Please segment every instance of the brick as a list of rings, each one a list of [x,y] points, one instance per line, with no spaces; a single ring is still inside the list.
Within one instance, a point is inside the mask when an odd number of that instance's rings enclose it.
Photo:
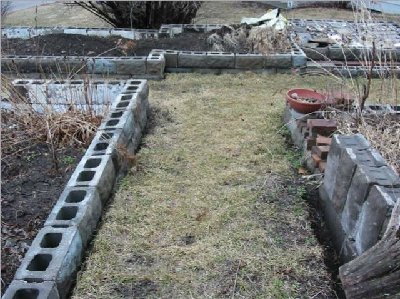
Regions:
[[[328,136],[335,132],[337,129],[337,123],[335,120],[329,119],[308,119],[307,122],[307,126],[310,130],[311,135],[316,137],[319,134],[324,136]]]
[[[332,139],[333,138],[323,136],[318,134],[316,140],[316,145],[331,145]]]
[[[316,154],[317,155],[323,160],[327,160],[327,158],[329,150],[329,146],[313,146],[312,149],[312,153]]]
[[[307,137],[306,140],[306,148],[307,150],[311,150],[312,147],[316,145],[316,139],[312,137]]]
[[[314,154],[311,155],[311,156],[315,164],[315,167],[318,167],[320,162],[322,161],[320,157],[318,155]]]
[[[21,281],[23,280],[13,280],[7,289],[2,298],[3,299],[58,299],[60,298],[57,290],[55,282],[49,281],[45,281],[40,283]]]
[[[328,164],[324,161],[321,161],[318,166],[319,170],[323,173],[324,172],[326,168],[326,164]]]

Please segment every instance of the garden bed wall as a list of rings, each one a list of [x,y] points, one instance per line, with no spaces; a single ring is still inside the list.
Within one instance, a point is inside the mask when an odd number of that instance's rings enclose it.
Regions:
[[[323,181],[319,188],[320,200],[326,222],[336,251],[344,265],[341,269],[341,279],[347,279],[344,288],[346,293],[351,294],[350,298],[370,298],[371,292],[367,297],[357,286],[353,276],[354,267],[348,262],[353,261],[358,257],[364,260],[380,260],[384,263],[389,260],[387,264],[379,264],[369,266],[374,276],[374,283],[380,287],[376,289],[376,299],[386,291],[398,291],[398,286],[390,290],[390,284],[394,281],[391,277],[398,260],[394,247],[380,245],[380,241],[388,232],[389,222],[395,227],[400,226],[399,219],[394,210],[396,205],[400,203],[400,177],[387,163],[380,153],[371,146],[362,134],[342,135],[335,134],[332,138],[328,138],[336,129],[335,121],[322,119],[319,111],[307,115],[298,113],[288,106],[285,108],[284,121],[291,134],[292,139],[295,145],[304,151],[303,161],[313,173],[324,173]],[[365,108],[366,113],[399,113],[399,107],[384,105],[370,105]]]
[[[373,46],[362,39],[365,34],[373,34],[376,41],[376,54],[387,60],[396,61],[400,61],[400,27],[397,23],[380,21],[367,22],[367,24],[357,23],[353,21],[325,20],[293,19],[289,22],[292,27],[292,37],[299,45],[310,59],[315,60],[331,60],[335,61],[340,60],[359,60],[364,52],[371,52]],[[331,44],[330,37],[340,37],[344,39],[341,43]],[[373,32],[369,29],[374,28]]]
[[[3,296],[4,299],[27,298],[66,298],[82,260],[84,252],[101,216],[103,209],[112,193],[116,182],[127,170],[132,165],[134,153],[139,144],[146,125],[148,109],[148,86],[146,80],[128,80],[121,92],[112,103],[110,111],[103,120],[93,140],[82,159],[76,168],[44,225],[37,235],[25,256],[12,282]]]

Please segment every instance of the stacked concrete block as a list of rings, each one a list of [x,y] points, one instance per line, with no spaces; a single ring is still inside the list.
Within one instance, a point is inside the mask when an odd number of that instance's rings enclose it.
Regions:
[[[214,68],[231,69],[235,68],[235,57],[234,53],[216,52],[207,52],[207,63],[206,68]]]
[[[163,79],[164,77],[165,61],[164,54],[162,53],[155,53],[151,52],[148,56],[146,62],[146,74],[156,78],[159,79]]]
[[[393,169],[387,165],[384,159],[377,150],[373,149],[365,138],[360,134],[354,135],[334,135],[329,151],[323,184],[320,188],[320,193],[327,222],[334,237],[335,244],[343,260],[347,261],[362,253],[376,243],[382,235],[382,231],[386,228],[386,223],[390,216],[390,211],[396,201],[393,196],[389,196],[388,192],[398,197],[400,184],[400,179]]]
[[[388,220],[390,218],[392,210],[396,202],[400,200],[400,188],[388,188],[375,185],[371,189],[365,202],[362,207],[356,226],[354,235],[355,245],[358,254],[361,254],[376,244],[383,235],[386,229]]]
[[[183,51],[179,51],[181,52],[178,52],[178,67],[183,68],[206,68],[207,64],[207,52],[184,51]]]
[[[341,222],[344,230],[350,235],[354,235],[355,226],[361,211],[362,205],[363,205],[372,186],[376,185],[390,187],[400,187],[400,180],[397,174],[389,166],[381,166],[379,167],[360,164],[357,167],[351,180],[351,183],[348,190],[342,214]]]
[[[98,57],[100,58],[89,58],[86,63],[89,72],[99,74],[97,73],[104,74],[116,74],[117,72],[117,65],[114,59],[106,58]]]
[[[288,53],[289,54],[272,54],[264,55],[264,68],[291,68],[292,66],[292,55]]]
[[[15,275],[14,280],[16,288],[10,290],[18,295],[18,290],[24,290],[26,288],[23,282],[34,283],[45,283],[47,284],[37,285],[31,292],[44,295],[49,294],[56,296],[57,292],[54,289],[54,285],[57,287],[59,298],[66,298],[68,291],[72,284],[73,278],[81,262],[83,251],[83,244],[77,227],[57,228],[47,226],[40,230],[31,245]],[[19,291],[19,293],[24,293],[24,291]]]
[[[77,166],[70,179],[67,184],[67,187],[91,187],[96,188],[99,194],[101,200],[104,205],[109,197],[112,191],[116,177],[116,169],[111,156],[107,155],[98,155],[94,157],[90,153],[86,153]]]
[[[248,54],[242,53],[244,54],[236,54],[235,57],[235,68],[240,69],[263,69],[264,67],[264,58],[262,55],[256,54]]]
[[[299,48],[295,47],[292,51],[291,56],[291,67],[296,68],[303,68],[307,66],[307,57],[303,50]],[[280,68],[282,68],[281,66]],[[286,69],[286,66],[285,67]]]
[[[120,57],[115,61],[116,65],[116,72],[117,74],[126,75],[138,76],[142,75],[142,76],[146,74],[146,57],[133,56],[131,57]]]
[[[66,187],[64,190],[56,204],[47,219],[44,225],[54,227],[77,227],[82,240],[83,247],[86,247],[96,227],[101,215],[103,206],[96,188],[92,187]],[[92,166],[100,162],[98,157],[92,157],[85,163],[91,163]]]
[[[60,298],[55,282],[51,281],[46,281],[38,283],[34,282],[30,282],[14,280],[9,286],[1,299],[58,299]]]
[[[197,24],[184,24],[183,27],[183,31],[186,32],[197,32],[201,33],[206,32],[207,28],[207,25]]]

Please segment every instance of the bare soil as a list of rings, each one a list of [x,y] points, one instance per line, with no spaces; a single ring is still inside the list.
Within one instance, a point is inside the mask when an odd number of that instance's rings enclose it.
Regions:
[[[58,153],[59,159],[59,171],[54,170],[51,156],[45,143],[39,143],[28,149],[23,150],[11,156],[2,149],[1,177],[1,265],[2,293],[6,289],[13,278],[16,270],[35,236],[44,223],[53,206],[57,200],[75,167],[84,153],[83,149],[75,147],[67,147],[59,149]]]
[[[137,40],[131,40],[115,36],[105,38],[101,37],[87,36],[75,34],[53,34],[34,37],[30,39],[2,39],[2,53],[9,55],[20,55],[71,56],[142,56],[147,55],[153,49],[187,50],[188,51],[207,51],[210,49],[206,41],[210,33],[189,33],[181,34],[172,38],[149,39]]]

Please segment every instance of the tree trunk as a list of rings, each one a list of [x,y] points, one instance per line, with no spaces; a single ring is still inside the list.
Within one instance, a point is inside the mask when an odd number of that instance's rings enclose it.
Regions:
[[[350,299],[379,298],[400,298],[400,201],[399,199],[393,210],[388,227],[382,239],[374,246],[358,257],[346,264],[340,267],[339,274],[346,297]]]

